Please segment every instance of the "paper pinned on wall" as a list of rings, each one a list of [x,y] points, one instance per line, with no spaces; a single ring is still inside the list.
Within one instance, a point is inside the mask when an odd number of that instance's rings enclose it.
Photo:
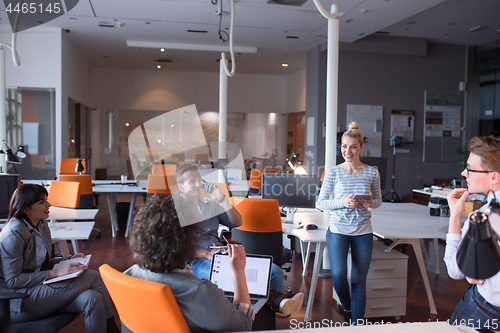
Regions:
[[[360,132],[367,139],[363,152],[364,156],[377,157],[382,157],[382,141],[383,119],[383,106],[367,105],[347,105],[347,123],[354,121],[358,123]]]

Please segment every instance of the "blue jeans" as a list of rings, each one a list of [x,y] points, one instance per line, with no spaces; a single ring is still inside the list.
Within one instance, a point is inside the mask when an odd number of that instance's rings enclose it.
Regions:
[[[199,258],[188,264],[193,270],[193,274],[199,278],[208,280],[209,279],[211,264],[211,260],[204,258]],[[280,292],[283,281],[283,272],[281,268],[275,264],[272,264],[270,289],[275,291]]]
[[[330,269],[333,286],[339,298],[344,311],[352,310],[352,322],[355,323],[359,319],[364,319],[366,303],[366,279],[371,261],[373,246],[373,234],[351,236],[333,233],[328,228],[326,236],[329,251]],[[349,246],[351,250],[352,265],[350,286],[347,276],[347,261]]]
[[[477,290],[477,285],[469,285],[465,293],[458,304],[450,319],[450,324],[455,326],[464,325],[477,328],[496,330],[500,329],[500,308],[490,304],[481,296]]]

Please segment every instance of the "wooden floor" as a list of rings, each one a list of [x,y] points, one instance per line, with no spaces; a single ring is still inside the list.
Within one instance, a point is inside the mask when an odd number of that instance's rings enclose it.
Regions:
[[[438,313],[436,316],[430,314],[427,298],[421,275],[411,245],[405,253],[409,256],[408,269],[407,300],[406,315],[397,320],[393,317],[368,319],[371,323],[391,322],[413,322],[444,321],[449,318],[467,286],[466,280],[457,281],[450,279],[447,274],[444,262],[440,260],[440,268],[441,274],[435,275],[434,247],[432,242],[423,241],[422,247],[431,286]],[[97,270],[99,266],[106,263],[122,272],[134,263],[124,234],[125,225],[120,225],[121,229],[115,239],[111,235],[109,215],[106,205],[101,205],[96,220],[96,227],[101,230],[101,237],[97,238],[94,231],[89,240],[80,242],[80,251],[86,254],[92,254],[90,268]],[[332,297],[332,283],[330,278],[319,278],[316,292],[312,318],[307,327],[320,327],[327,321],[340,321],[341,317],[339,313],[341,309]],[[305,277],[301,276],[302,268],[301,258],[297,256],[291,265],[291,272],[287,274],[284,284],[290,286],[294,292],[303,291],[307,300],[311,279],[311,274]],[[285,329],[302,327],[305,313],[306,300],[301,311],[289,317],[284,318],[277,315],[277,329]],[[62,332],[84,333],[83,317],[81,315],[74,322],[65,328]],[[441,259],[444,254],[444,241],[439,242],[439,253]],[[313,260],[310,260],[309,270],[311,273]]]

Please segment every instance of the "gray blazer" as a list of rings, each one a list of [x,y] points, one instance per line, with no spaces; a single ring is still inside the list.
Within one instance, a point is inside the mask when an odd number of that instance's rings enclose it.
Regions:
[[[28,227],[24,222],[16,218],[11,218],[4,228],[0,233],[0,292],[10,292],[14,291],[30,293],[28,288],[39,285],[48,278],[48,272],[55,264],[63,259],[47,259],[42,266],[40,271],[35,272],[36,266],[36,239],[32,226]],[[48,258],[51,258],[52,250],[52,243],[50,230],[46,221],[42,220],[41,234],[45,241],[45,245],[47,249]],[[11,311],[21,312],[21,299],[11,300]]]

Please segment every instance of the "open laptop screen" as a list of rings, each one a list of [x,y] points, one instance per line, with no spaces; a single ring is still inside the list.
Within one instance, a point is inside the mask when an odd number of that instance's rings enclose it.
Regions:
[[[268,297],[272,261],[272,257],[268,256],[247,255],[246,261],[245,272],[249,294]],[[233,276],[229,261],[229,256],[226,254],[215,254],[213,257],[212,268],[210,276],[210,281],[215,284],[221,289],[226,292],[234,293],[234,287]]]

